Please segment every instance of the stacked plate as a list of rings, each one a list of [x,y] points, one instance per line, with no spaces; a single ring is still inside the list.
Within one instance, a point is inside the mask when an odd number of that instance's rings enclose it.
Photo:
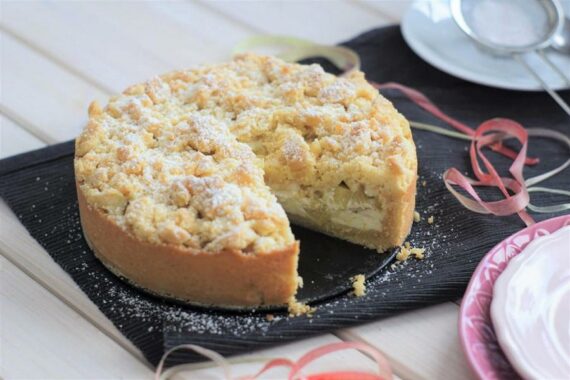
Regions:
[[[525,229],[504,240],[487,254],[476,269],[465,294],[461,308],[459,326],[462,344],[469,362],[477,375],[482,379],[515,379],[520,376],[526,379],[566,379],[570,377],[570,215],[547,220]]]

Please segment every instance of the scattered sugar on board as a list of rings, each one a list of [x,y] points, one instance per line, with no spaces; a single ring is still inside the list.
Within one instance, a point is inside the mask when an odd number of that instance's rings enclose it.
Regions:
[[[156,322],[160,324],[155,328],[162,328],[166,331],[181,333],[190,332],[201,334],[225,335],[229,334],[239,336],[254,332],[266,332],[271,322],[277,322],[282,318],[276,317],[270,320],[260,314],[242,315],[238,317],[230,315],[224,315],[214,312],[204,312],[188,310],[181,306],[160,302],[118,286],[112,286],[108,289],[104,289],[100,295],[108,298],[112,305],[110,311],[118,318],[131,321],[137,320],[143,323],[152,323]],[[149,326],[150,331],[156,327]]]

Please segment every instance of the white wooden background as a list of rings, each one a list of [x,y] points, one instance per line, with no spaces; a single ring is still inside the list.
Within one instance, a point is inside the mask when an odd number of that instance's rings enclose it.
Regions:
[[[0,91],[0,156],[4,157],[74,138],[85,124],[87,106],[94,98],[104,102],[108,96],[158,73],[205,63],[225,60],[236,43],[248,36],[267,33],[293,35],[324,43],[337,43],[368,29],[398,22],[408,5],[407,1],[252,1],[248,2],[226,1],[128,2],[124,1],[26,2],[1,0],[0,5],[1,82]],[[151,378],[153,369],[136,348],[122,336],[66,274],[30,236],[4,203],[0,201],[0,379],[29,378]],[[307,351],[326,342],[345,340],[361,340],[376,346],[388,357],[396,375],[403,379],[465,379],[471,377],[460,347],[457,334],[458,304],[447,303],[376,322],[256,353],[263,356],[282,356],[297,358]],[[363,354],[348,351],[329,356],[312,365],[312,369],[374,368],[372,361]],[[220,375],[217,369],[188,370],[176,378],[215,379]],[[235,367],[238,374],[254,373],[259,364],[243,364]]]

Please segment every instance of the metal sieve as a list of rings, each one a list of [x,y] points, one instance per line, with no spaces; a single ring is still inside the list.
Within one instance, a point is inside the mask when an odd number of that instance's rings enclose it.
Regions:
[[[472,39],[482,47],[493,54],[510,56],[521,64],[537,81],[542,87],[570,117],[570,107],[541,77],[527,62],[522,55],[529,53],[535,53],[552,69],[556,72],[570,85],[570,78],[544,54],[543,49],[551,46],[554,38],[562,29],[564,19],[562,8],[557,0],[451,0],[450,4],[453,17],[460,28]]]

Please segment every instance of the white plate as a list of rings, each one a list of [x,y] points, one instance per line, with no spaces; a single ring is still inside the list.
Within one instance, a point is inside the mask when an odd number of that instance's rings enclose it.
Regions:
[[[507,267],[500,275],[494,285],[491,307],[491,318],[499,344],[512,365],[524,379],[570,379],[570,226],[566,226],[551,234],[538,237],[528,244],[521,253],[510,261]]]
[[[531,91],[542,90],[541,86],[525,69],[521,64],[508,57],[498,57],[485,52],[472,41],[456,24],[452,17],[448,0],[417,0],[410,7],[402,21],[401,27],[404,38],[413,51],[426,61],[439,69],[457,77],[473,82],[494,87],[514,90]],[[560,76],[549,67],[535,53],[528,53],[523,57],[541,76],[553,89],[557,90],[570,88]],[[570,55],[564,55],[548,48],[545,54],[565,73],[570,74]],[[570,0],[564,0],[563,7],[570,15]]]

